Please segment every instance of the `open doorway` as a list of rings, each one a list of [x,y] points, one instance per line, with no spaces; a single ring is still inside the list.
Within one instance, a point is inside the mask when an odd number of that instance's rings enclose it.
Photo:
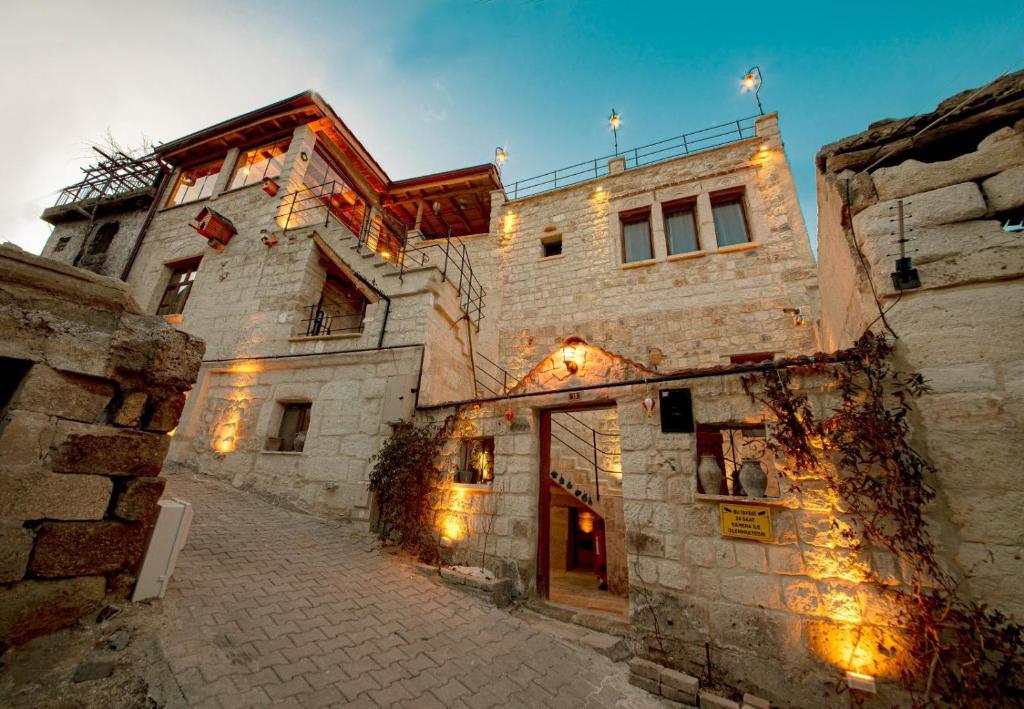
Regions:
[[[541,482],[538,587],[541,596],[552,603],[584,611],[611,614],[621,618],[628,617],[628,575],[623,508],[620,439],[617,412],[612,402],[600,405],[543,411],[541,415]]]

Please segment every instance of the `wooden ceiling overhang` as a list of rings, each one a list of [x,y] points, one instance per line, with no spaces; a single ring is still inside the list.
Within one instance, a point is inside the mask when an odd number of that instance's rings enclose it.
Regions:
[[[395,182],[391,184],[387,197],[387,205],[410,228],[415,226],[417,214],[421,214],[421,231],[428,237],[442,237],[447,235],[449,225],[453,236],[487,233],[490,229],[490,218],[491,192],[501,187],[501,181],[494,164],[484,164]]]
[[[333,110],[316,92],[307,91],[300,94],[222,122],[157,147],[154,152],[165,162],[176,167],[219,157],[228,149],[236,147],[249,147],[290,134],[296,127],[313,123],[318,134],[328,136],[350,160],[365,180],[380,194],[385,193],[391,179]]]
[[[493,164],[483,164],[394,182],[334,111],[316,92],[308,91],[219,123],[157,147],[154,152],[164,162],[174,167],[187,166],[221,157],[230,148],[246,148],[283,137],[299,126],[309,125],[319,139],[327,142],[345,158],[346,168],[354,167],[363,184],[375,192],[382,205],[386,207],[408,227],[414,228],[419,213],[421,232],[430,237],[446,237],[450,226],[453,236],[487,233],[490,228],[490,192],[503,187],[497,169]]]

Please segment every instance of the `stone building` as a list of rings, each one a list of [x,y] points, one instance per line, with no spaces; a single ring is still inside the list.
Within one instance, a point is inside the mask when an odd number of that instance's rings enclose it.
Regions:
[[[159,146],[147,188],[70,198],[43,214],[56,227],[43,255],[108,273],[119,270],[142,307],[207,342],[207,353],[170,447],[170,458],[306,510],[364,520],[372,513],[367,481],[371,458],[397,420],[456,421],[441,462],[452,473],[437,531],[453,562],[488,565],[548,612],[628,633],[638,654],[787,706],[833,705],[846,671],[877,677],[883,705],[904,697],[891,685],[901,659],[881,652],[889,627],[884,605],[862,587],[857,565],[867,564],[895,584],[903,583],[897,559],[880,551],[856,559],[841,535],[842,505],[819,489],[793,494],[782,479],[787,463],[766,450],[767,413],[742,390],[740,375],[830,360],[813,352],[840,352],[875,322],[876,310],[849,226],[876,230],[891,199],[942,189],[921,229],[942,228],[986,247],[961,258],[965,243],[936,240],[934,274],[918,255],[921,291],[882,292],[906,318],[900,353],[913,367],[937,366],[953,390],[936,396],[921,413],[926,446],[949,472],[965,462],[946,436],[974,436],[973,459],[1010,467],[1014,449],[1003,444],[1017,425],[1015,351],[979,337],[970,346],[924,333],[915,360],[909,331],[938,327],[934,299],[980,298],[990,309],[970,316],[1005,330],[1020,249],[990,217],[1015,221],[1020,110],[1015,88],[988,96],[992,137],[964,128],[984,158],[941,150],[914,159],[962,161],[968,174],[938,178],[948,166],[849,163],[904,134],[862,135],[821,154],[821,267],[814,264],[775,114],[746,119],[507,185],[492,164],[393,181],[326,103],[314,93],[302,94]],[[990,541],[1011,556],[1020,528],[1004,512],[985,522],[977,500],[995,492],[1015,494],[1004,477],[995,489],[971,476],[968,496],[938,514],[967,532],[947,539],[966,564]],[[974,576],[979,589],[1014,613],[1008,565]],[[803,377],[800,384],[820,410],[827,411],[837,395],[825,377]],[[875,239],[865,261],[886,289],[889,246]],[[963,422],[998,416],[999,432],[931,419],[947,405]],[[739,474],[747,458],[767,474],[766,490],[744,490]],[[885,193],[885,171],[914,173],[908,187]],[[852,167],[849,193],[835,186],[845,167]],[[986,385],[985,393],[963,391],[965,380]]]

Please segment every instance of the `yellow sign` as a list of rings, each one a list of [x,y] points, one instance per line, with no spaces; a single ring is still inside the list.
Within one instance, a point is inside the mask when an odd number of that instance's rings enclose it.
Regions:
[[[720,511],[722,536],[727,537],[768,541],[774,541],[771,518],[771,509],[766,507],[720,503]]]

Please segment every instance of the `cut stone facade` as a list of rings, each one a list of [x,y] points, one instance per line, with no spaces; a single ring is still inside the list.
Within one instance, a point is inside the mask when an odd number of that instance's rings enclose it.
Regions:
[[[101,604],[106,596],[130,593],[163,485],[160,473],[184,395],[196,378],[203,352],[203,343],[140,311],[123,282],[95,275],[4,246],[0,250],[0,366],[3,370],[0,405],[0,648],[67,625]]]

